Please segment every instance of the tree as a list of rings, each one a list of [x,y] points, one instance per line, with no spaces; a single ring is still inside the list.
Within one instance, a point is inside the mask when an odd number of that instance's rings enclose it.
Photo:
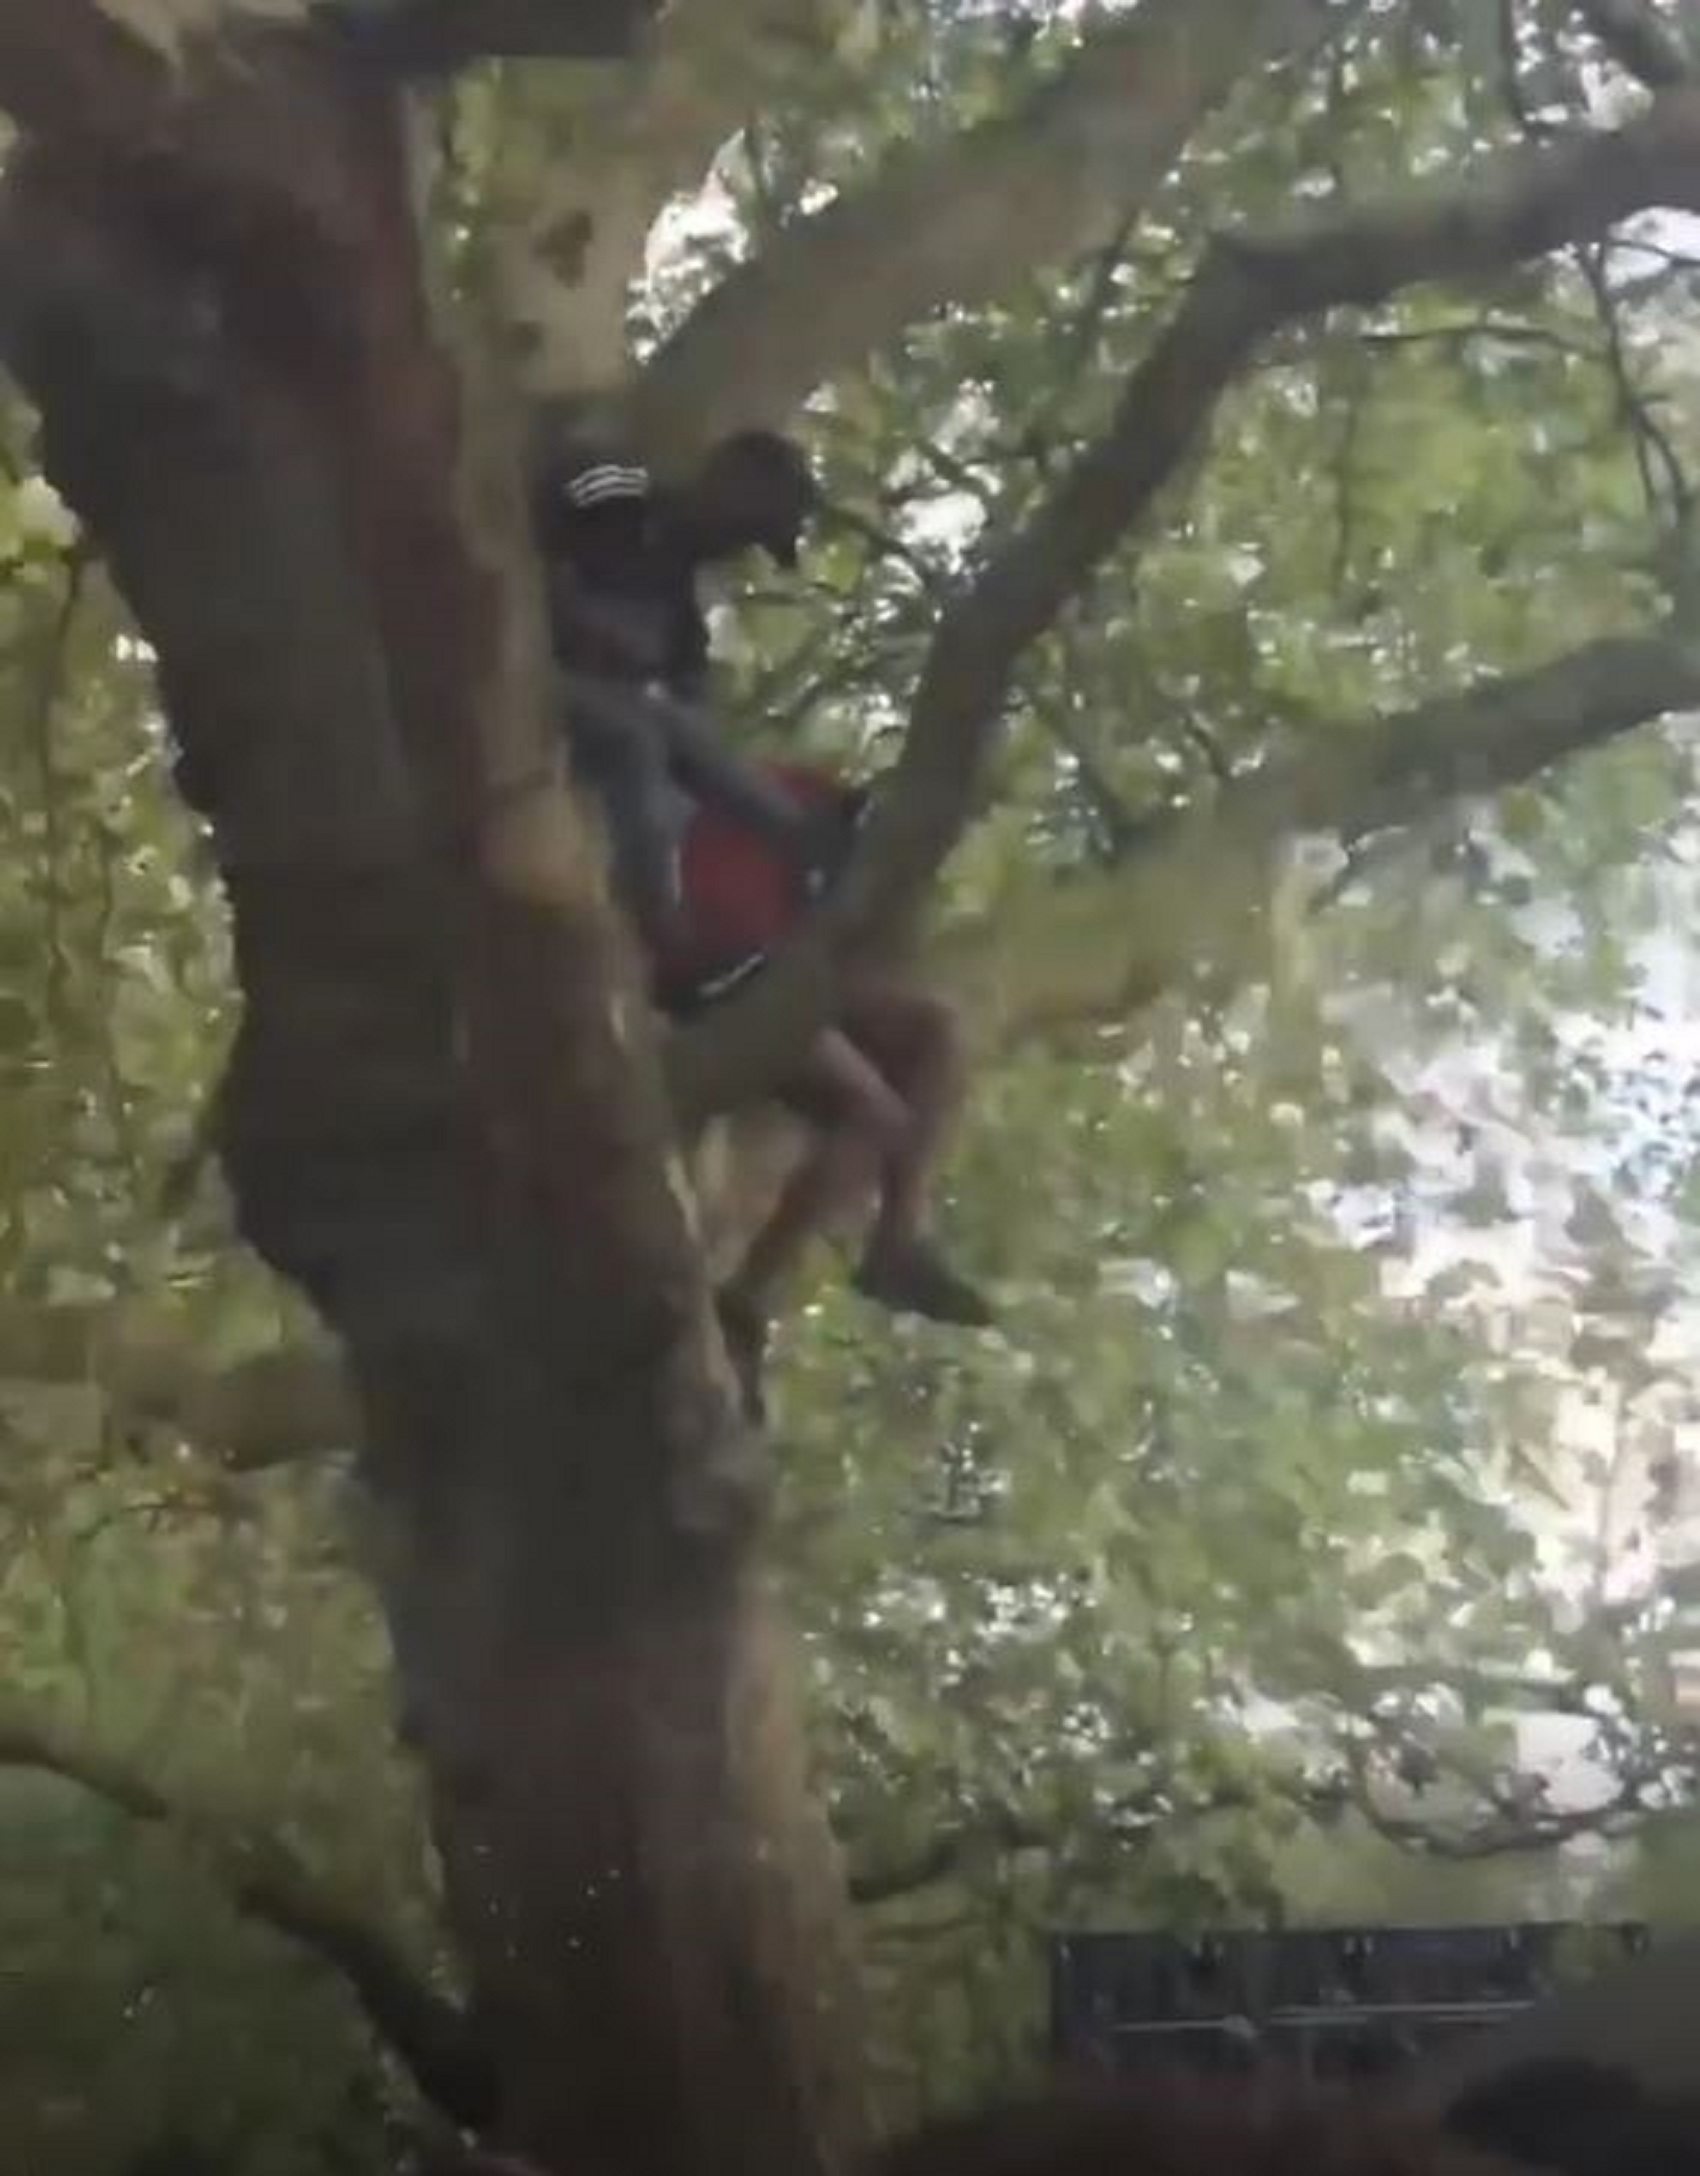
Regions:
[[[41,414],[46,469],[88,527],[154,653],[189,796],[211,821],[245,1005],[221,1101],[221,1144],[247,1238],[310,1293],[345,1345],[388,1537],[385,1602],[415,1677],[438,1836],[504,2135],[565,2167],[576,2154],[634,2170],[836,2166],[855,2141],[854,2034],[821,1958],[838,1944],[831,1858],[808,1801],[759,1548],[761,1465],[734,1412],[677,1139],[766,1085],[829,1003],[835,961],[907,928],[990,785],[1018,673],[1070,690],[1045,710],[1073,729],[1069,617],[1235,410],[1283,402],[1303,443],[1294,373],[1342,363],[1322,327],[1436,282],[1477,289],[1555,251],[1592,248],[1644,209],[1694,204],[1695,96],[1656,12],[1596,9],[1600,34],[1659,94],[1615,127],[1594,114],[1559,10],[1538,11],[1509,61],[1516,91],[1559,68],[1529,132],[1445,108],[1453,40],[1479,66],[1478,11],[1144,3],[1085,30],[812,6],[558,9],[394,2],[359,8],[0,7],[0,97],[28,134],[11,167],[4,234],[10,355]],[[866,365],[927,314],[952,428],[932,443],[991,514],[886,622],[888,666],[915,660],[901,759],[851,880],[772,976],[707,1029],[658,1048],[575,812],[539,779],[549,734],[505,376],[517,353],[535,390],[615,393],[665,460],[736,421],[780,419],[823,384],[853,428]],[[1174,769],[1152,748],[1050,755],[1052,838],[1096,826],[1100,867],[1070,883],[991,882],[983,926],[965,915],[941,947],[991,1047],[1125,1014],[1197,969],[1242,966],[1284,847],[1306,832],[1359,840],[1688,705],[1697,686],[1688,648],[1648,612],[1644,573],[1594,568],[1583,645],[1555,659],[1545,613],[1506,628],[1501,675],[1459,688],[1446,645],[1244,680],[1208,764],[1155,820],[1122,797]],[[781,87],[797,102],[761,179],[792,177],[774,232],[654,333],[643,370],[626,373],[625,291],[657,213]],[[1237,225],[1200,249],[1224,128],[1264,131],[1285,193],[1309,182],[1322,115],[1346,114],[1348,164],[1387,163],[1366,89],[1399,78],[1395,149],[1471,159],[1462,176],[1384,197],[1345,177],[1320,215]],[[1004,409],[998,314],[968,309],[1088,250],[1077,337],[1125,366],[1055,417]],[[891,81],[940,52],[987,117],[920,135],[863,183],[845,43],[871,45]],[[437,95],[469,129],[478,170],[450,160],[423,213],[400,80],[414,68],[577,51],[586,71],[509,71]],[[1681,482],[1657,471],[1658,426],[1618,374],[1667,564],[1681,573]],[[1185,279],[1167,313],[1117,301],[1130,235]],[[1421,302],[1371,334],[1473,350],[1480,328],[1423,322]],[[1001,492],[986,446],[1013,423],[1034,445]],[[1563,351],[1577,297],[1555,273],[1549,344]],[[1252,706],[1282,700],[1285,747],[1252,732]],[[1146,697],[1165,733],[1194,692]]]

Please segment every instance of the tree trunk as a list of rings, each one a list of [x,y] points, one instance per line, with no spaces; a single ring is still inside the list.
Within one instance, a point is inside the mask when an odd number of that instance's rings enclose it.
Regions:
[[[434,325],[396,111],[314,61],[223,75],[178,124],[193,159],[154,137],[144,162],[34,159],[12,178],[3,237],[16,367],[42,409],[48,469],[91,527],[156,654],[186,790],[210,818],[232,908],[245,1015],[222,1098],[222,1147],[246,1236],[312,1296],[345,1343],[368,1422],[368,1472],[389,1529],[384,1594],[431,1794],[449,1907],[493,2063],[492,2134],[553,2168],[618,2176],[794,2176],[842,2168],[860,2139],[857,2044],[836,1859],[802,1767],[799,1711],[760,1566],[762,1460],[743,1434],[641,992],[581,830],[559,789],[539,779],[549,742],[532,570],[501,416],[482,413]],[[216,149],[239,143],[241,167],[220,190]]]
[[[670,1472],[700,1449],[666,1355],[633,1355],[598,1376],[546,1304],[549,1278],[518,1262],[484,1329],[463,1354],[396,1355],[363,1368],[376,1450],[396,1457],[385,1494],[415,1522],[392,1591],[409,1683],[432,1707],[424,1731],[451,1912],[474,1961],[481,2024],[500,2060],[501,2133],[567,2169],[649,2172],[835,2168],[856,2129],[854,2020],[842,2010],[841,1884],[803,1772],[784,1641],[743,1535],[669,1509]]]

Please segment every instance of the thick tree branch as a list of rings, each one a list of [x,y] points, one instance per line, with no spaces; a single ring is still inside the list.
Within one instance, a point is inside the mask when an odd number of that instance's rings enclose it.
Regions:
[[[813,390],[943,303],[973,303],[1004,291],[1034,268],[1098,246],[1115,234],[1162,182],[1203,120],[1241,83],[1302,47],[1327,24],[1328,0],[1149,0],[1134,13],[1108,16],[1049,81],[1019,108],[944,142],[901,152],[869,185],[798,221],[724,281],[661,348],[634,394],[638,421],[652,444],[677,455],[725,429],[780,421]]]
[[[89,131],[105,126],[117,114],[144,118],[157,114],[169,94],[172,71],[167,56],[124,27],[93,0],[65,0],[49,9],[32,5],[32,0],[0,0],[0,106],[26,128]]]
[[[199,1342],[187,1329],[127,1321],[122,1309],[37,1307],[21,1304],[0,1309],[0,1381],[57,1388],[86,1384],[97,1392],[119,1437],[166,1434],[233,1473],[258,1473],[303,1459],[357,1449],[363,1432],[359,1405],[344,1365],[333,1346],[314,1342],[281,1346],[214,1369],[206,1367]]]
[[[852,1901],[868,1908],[897,1900],[962,1874],[978,1864],[1019,1853],[1056,1849],[1064,1840],[1059,1829],[1018,1814],[1012,1808],[993,1806],[941,1828],[908,1857],[852,1870],[848,1881]]]
[[[1627,216],[1653,207],[1700,208],[1700,91],[1667,94],[1620,132],[1583,132],[1486,161],[1469,174],[1342,217],[1306,222],[1283,234],[1221,238],[1207,252],[1186,302],[1127,384],[1109,427],[1032,517],[993,546],[980,572],[940,617],[915,697],[905,749],[864,847],[834,900],[778,966],[680,1048],[674,1067],[681,1100],[699,1110],[732,1101],[772,1079],[775,1055],[795,1048],[829,1009],[834,961],[845,948],[907,923],[971,815],[1020,656],[1083,591],[1129,529],[1201,444],[1223,396],[1271,334],[1340,306],[1379,304],[1409,285],[1475,276],[1603,232]]]
[[[1470,1864],[1498,1858],[1532,1856],[1590,1836],[1615,1836],[1640,1820],[1643,1810],[1630,1785],[1607,1800],[1585,1808],[1492,1811],[1475,1820],[1444,1825],[1385,1810],[1366,1791],[1353,1794],[1352,1806],[1379,1837],[1415,1854],[1455,1864]]]
[[[341,1360],[330,1347],[307,1345],[258,1354],[210,1373],[192,1365],[190,1351],[136,1353],[131,1373],[118,1375],[116,1411],[118,1418],[171,1429],[186,1442],[236,1472],[257,1472],[307,1456],[356,1449],[362,1436],[359,1409]]]
[[[0,1381],[27,1386],[90,1386],[104,1402],[111,1427],[121,1436],[163,1431],[235,1472],[258,1471],[315,1454],[356,1448],[361,1435],[358,1408],[340,1359],[327,1342],[278,1347],[221,1367],[207,1367],[196,1332],[168,1315],[115,1305],[52,1306],[18,1301],[0,1304]]]
[[[1579,13],[1605,50],[1619,66],[1652,90],[1668,90],[1693,79],[1695,64],[1675,27],[1662,18],[1653,0],[1580,0]]]
[[[1027,1852],[1077,1858],[1105,1840],[1127,1846],[1179,1825],[1277,1804],[1308,1818],[1334,1819],[1348,1801],[1380,1836],[1414,1853],[1462,1861],[1537,1851],[1614,1827],[1638,1810],[1631,1784],[1605,1802],[1579,1811],[1497,1809],[1490,1817],[1471,1823],[1448,1822],[1389,1810],[1381,1805],[1361,1778],[1350,1788],[1330,1777],[1307,1781],[1270,1777],[1259,1785],[1230,1783],[1192,1798],[1171,1796],[1160,1787],[1097,1810],[1077,1824],[1035,1819],[995,1804],[938,1831],[910,1857],[851,1874],[852,1899],[868,1908],[893,1902],[996,1860]]]
[[[1116,867],[1001,901],[992,922],[956,930],[929,952],[932,973],[959,998],[973,1041],[990,1053],[1129,1015],[1204,964],[1217,973],[1255,967],[1271,873],[1284,843],[1304,832],[1331,832],[1347,843],[1407,824],[1447,799],[1519,782],[1658,719],[1700,705],[1700,656],[1673,638],[1607,638],[1542,666],[1374,720],[1318,730],[1315,748],[1229,789],[1203,810],[1156,828]],[[256,1471],[351,1444],[359,1413],[340,1361],[327,1347],[287,1347],[207,1371],[190,1336],[172,1323],[105,1309],[11,1307],[0,1310],[0,1378],[98,1385],[118,1427],[162,1427],[235,1471]],[[769,1194],[788,1165],[789,1134],[750,1115],[727,1158],[716,1154],[700,1174],[708,1244],[721,1223],[729,1260],[752,1219],[750,1197]]]
[[[47,9],[26,0],[0,0],[0,105],[29,129],[84,138],[125,134],[136,149],[147,134],[171,135],[194,104],[185,94],[228,66],[240,42],[274,57],[291,44],[338,43],[396,73],[450,70],[486,57],[614,58],[628,53],[658,10],[659,0],[345,0],[323,7],[301,0],[293,18],[262,6],[232,6],[222,23],[173,30],[168,13],[151,34],[146,15],[129,24],[121,7],[104,8],[98,0],[58,0]]]
[[[1272,236],[1223,238],[1209,250],[1184,307],[1129,382],[1110,428],[1033,518],[992,555],[980,576],[941,620],[916,698],[911,732],[885,832],[889,882],[922,885],[967,815],[1015,661],[1085,587],[1127,531],[1197,445],[1225,392],[1271,333],[1343,305],[1376,305],[1410,285],[1482,274],[1605,230],[1633,212],[1655,206],[1700,208],[1700,95],[1679,92],[1620,133],[1579,135],[1544,150],[1496,159],[1458,183],[1418,191],[1354,215]]]
[[[208,1858],[237,1910],[297,1943],[337,1973],[349,1986],[376,2033],[406,2068],[428,2100],[461,2126],[476,2126],[489,2114],[490,2075],[465,2016],[439,1995],[388,1938],[315,1882],[280,1840],[234,1836],[176,1806],[152,1782],[120,1760],[29,1721],[0,1720],[0,1768],[45,1773],[75,1784],[142,1823],[180,1829]]]
[[[531,391],[544,400],[624,385],[630,364],[629,298],[658,215],[677,193],[698,188],[717,151],[741,125],[794,87],[800,66],[812,73],[832,68],[846,0],[671,0],[643,51],[642,64],[621,70],[592,96],[562,81],[558,71],[518,73],[504,86],[492,165],[483,182],[484,224],[493,241],[494,284],[507,334]]]
[[[58,0],[44,9],[27,0],[0,0],[0,109],[31,133],[90,154],[156,162],[167,156],[203,171],[237,196],[229,217],[252,213],[245,187],[262,178],[266,193],[275,195],[280,171],[297,199],[327,167],[297,140],[294,167],[280,167],[303,79],[334,59],[330,43],[304,33],[305,6],[282,22],[236,6],[215,30],[172,28],[169,14],[131,24],[96,0]],[[233,101],[209,94],[242,82],[245,95]]]
[[[1700,654],[1673,638],[1607,638],[1537,668],[1378,719],[1317,732],[1313,748],[1229,789],[1198,814],[1174,820],[1120,867],[1004,904],[993,927],[965,929],[946,939],[935,955],[942,978],[960,995],[976,1038],[988,1049],[1123,1017],[1205,965],[1217,972],[1251,969],[1263,943],[1271,874],[1283,844],[1300,833],[1333,833],[1346,842],[1409,822],[1447,798],[1503,788],[1669,714],[1700,707]]]

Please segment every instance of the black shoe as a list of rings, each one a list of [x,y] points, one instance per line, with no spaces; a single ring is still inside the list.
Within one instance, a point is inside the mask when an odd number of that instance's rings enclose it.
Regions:
[[[951,1268],[931,1242],[919,1238],[902,1249],[866,1255],[853,1280],[854,1288],[892,1313],[913,1314],[938,1323],[967,1328],[991,1328],[996,1318],[989,1304],[977,1290]]]

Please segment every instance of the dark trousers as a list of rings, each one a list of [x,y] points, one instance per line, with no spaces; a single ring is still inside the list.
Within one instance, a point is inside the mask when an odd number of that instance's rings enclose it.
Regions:
[[[652,934],[669,922],[680,906],[680,848],[692,806],[708,805],[745,824],[755,836],[805,869],[810,866],[810,833],[802,812],[780,784],[721,745],[711,712],[655,683],[573,671],[561,676],[575,770],[601,801],[622,899],[642,929]]]
[[[673,778],[669,733],[660,705],[670,699],[632,682],[575,673],[562,676],[575,773],[597,799],[608,835],[618,895],[641,929],[652,934],[669,920],[680,904],[679,850],[689,805]]]

